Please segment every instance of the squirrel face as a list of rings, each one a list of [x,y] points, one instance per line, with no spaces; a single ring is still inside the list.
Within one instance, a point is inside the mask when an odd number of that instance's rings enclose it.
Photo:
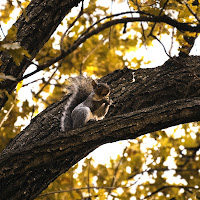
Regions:
[[[97,83],[97,82],[93,80],[92,83],[93,89],[95,94],[98,95],[99,98],[108,97],[110,93],[110,88],[107,84],[103,83]]]

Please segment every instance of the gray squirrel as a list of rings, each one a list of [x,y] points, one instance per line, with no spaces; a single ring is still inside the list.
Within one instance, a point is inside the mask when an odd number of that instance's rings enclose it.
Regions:
[[[61,119],[61,131],[65,131],[67,130],[79,128],[86,124],[88,121],[93,120],[95,121],[103,119],[107,113],[110,105],[111,105],[112,100],[109,99],[110,89],[110,88],[107,84],[103,83],[97,83],[97,81],[93,80],[91,80],[82,76],[80,76],[73,79],[73,80],[70,88],[69,88],[71,95],[68,100],[67,103],[64,108]]]

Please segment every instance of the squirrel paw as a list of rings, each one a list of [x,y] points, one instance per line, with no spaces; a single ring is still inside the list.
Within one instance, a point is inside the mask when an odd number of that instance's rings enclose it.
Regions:
[[[110,106],[110,104],[111,106],[113,102],[112,99],[105,99],[105,104]]]

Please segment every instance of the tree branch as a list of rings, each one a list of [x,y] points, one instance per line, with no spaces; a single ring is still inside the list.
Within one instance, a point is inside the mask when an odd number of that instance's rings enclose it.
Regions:
[[[114,172],[111,183],[110,187],[113,188],[115,187],[116,180],[117,178],[117,174],[119,170],[119,168],[124,158],[124,155],[127,149],[127,147],[125,147],[123,151],[122,156],[119,161],[114,171]],[[107,200],[108,200],[109,196],[111,193],[112,189],[109,189],[108,191]]]
[[[170,58],[171,58],[170,53],[168,53],[164,45],[161,41],[162,40],[159,40],[156,36],[151,34],[152,37],[160,43],[163,48],[166,55]]]
[[[63,50],[63,42],[64,38],[68,32],[74,25],[78,19],[82,16],[83,12],[84,2],[83,0],[82,1],[81,9],[78,15],[72,23],[73,24],[70,24],[66,31],[64,33],[61,38],[60,45],[60,49],[62,53]]]
[[[195,32],[199,33],[200,31],[200,26],[198,25],[194,26],[190,25],[187,23],[182,23],[175,20],[165,15],[161,16],[149,16],[133,17],[129,18],[115,19],[111,21],[106,22],[95,29],[89,31],[94,25],[88,28],[88,30],[81,35],[67,50],[62,52],[59,56],[49,61],[45,64],[41,65],[34,71],[33,72],[26,75],[19,80],[21,80],[27,78],[36,73],[52,65],[70,54],[75,50],[83,43],[88,39],[94,35],[108,28],[117,24],[123,24],[129,22],[154,22],[165,23],[172,26],[177,28],[178,30],[183,31]],[[133,13],[131,12],[125,12],[128,13]],[[97,23],[96,21],[95,26]],[[99,22],[101,21],[100,19]]]
[[[200,76],[200,57],[189,57],[187,58],[174,58],[169,60],[162,66],[151,69],[144,69],[132,70],[125,68],[122,70],[118,70],[102,78],[101,81],[106,82],[111,86],[111,97],[113,103],[106,118],[102,121],[92,122],[81,128],[64,133],[60,131],[60,121],[64,107],[71,94],[69,94],[60,101],[50,106],[31,121],[30,125],[27,127],[13,139],[0,156],[0,191],[2,198],[13,199],[33,199],[43,190],[48,186],[48,184],[99,146],[106,143],[129,139],[133,139],[144,134],[179,124],[200,120],[200,90],[200,81],[193,74]],[[133,72],[135,81],[133,83]]]

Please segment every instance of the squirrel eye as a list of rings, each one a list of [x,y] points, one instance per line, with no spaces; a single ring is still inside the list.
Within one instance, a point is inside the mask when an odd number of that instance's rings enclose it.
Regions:
[[[98,84],[97,87],[100,88],[102,86]]]

